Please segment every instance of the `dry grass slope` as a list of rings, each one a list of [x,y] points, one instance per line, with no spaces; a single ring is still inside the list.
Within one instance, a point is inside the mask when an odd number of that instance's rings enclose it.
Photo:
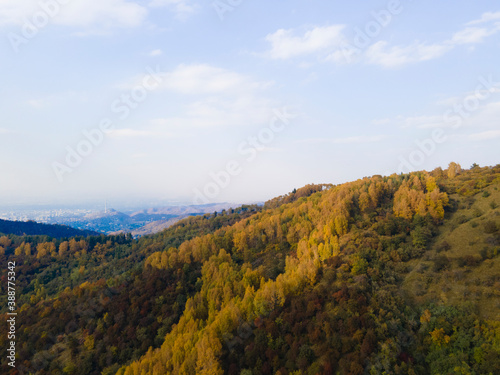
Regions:
[[[500,227],[500,183],[495,183],[472,196],[466,197],[455,194],[450,197],[456,202],[458,209],[446,218],[444,225],[440,229],[440,233],[423,258],[409,262],[410,271],[407,275],[403,284],[404,291],[418,303],[431,301],[454,305],[471,302],[478,307],[478,312],[484,319],[500,320],[500,245],[499,241]]]

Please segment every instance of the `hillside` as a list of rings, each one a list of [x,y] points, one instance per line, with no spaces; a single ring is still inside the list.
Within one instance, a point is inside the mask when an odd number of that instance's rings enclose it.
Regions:
[[[137,237],[160,232],[163,230],[168,228],[175,224],[181,220],[189,216],[185,215],[181,215],[170,219],[164,220],[159,220],[153,221],[135,230],[129,231],[132,235],[132,236]],[[110,233],[115,235],[122,233],[126,233],[126,231],[118,231],[120,232]]]
[[[499,255],[500,247],[500,212],[497,207],[500,202],[500,191],[498,183],[481,189],[477,192],[472,191],[465,195],[451,194],[450,198],[455,206],[456,211],[452,213],[442,226],[432,245],[423,257],[408,263],[412,270],[406,277],[402,287],[419,304],[435,300],[456,305],[466,300],[476,306],[480,316],[486,319],[500,319],[500,259]]]
[[[282,374],[500,374],[500,208],[500,166],[464,169],[452,162],[448,169],[389,176],[375,176],[339,185],[310,185],[268,202],[263,207],[249,206],[217,214],[186,218],[160,233],[135,240],[126,235],[72,239],[68,241],[10,236],[0,238],[4,248],[2,264],[16,260],[18,284],[17,350],[20,371],[42,374]],[[16,374],[2,357],[1,373]],[[6,345],[6,327],[0,326],[0,345]],[[6,293],[2,290],[1,312],[5,313]],[[2,270],[2,289],[8,272]]]
[[[57,238],[83,236],[99,235],[99,233],[94,231],[77,229],[63,225],[52,225],[39,223],[32,221],[23,222],[19,221],[0,220],[0,234],[11,234],[19,236],[39,235],[43,235]]]

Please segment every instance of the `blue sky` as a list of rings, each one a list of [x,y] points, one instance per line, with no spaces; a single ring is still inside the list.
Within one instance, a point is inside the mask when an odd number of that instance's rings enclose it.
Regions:
[[[263,201],[309,183],[340,183],[372,175],[434,168],[455,161],[468,168],[471,164],[492,165],[499,163],[500,120],[500,6],[495,1],[371,1],[353,5],[344,1],[294,0],[285,1],[105,0],[94,1],[72,0],[5,0],[0,3],[0,114],[0,203],[54,203],[109,200],[162,199],[186,202]]]

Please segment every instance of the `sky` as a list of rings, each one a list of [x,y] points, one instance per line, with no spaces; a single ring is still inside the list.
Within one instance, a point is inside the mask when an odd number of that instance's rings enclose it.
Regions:
[[[72,202],[153,200],[188,203],[264,201],[310,183],[341,183],[377,174],[385,175],[447,166],[452,160],[467,168],[474,162],[482,166],[499,164],[500,131],[500,6],[497,1],[476,0],[417,1],[399,0],[358,2],[307,0],[268,1],[258,0],[137,0],[0,0],[0,204],[60,204]]]

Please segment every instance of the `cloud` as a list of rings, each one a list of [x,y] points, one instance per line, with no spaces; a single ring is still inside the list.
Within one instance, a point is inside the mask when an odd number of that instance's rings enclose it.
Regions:
[[[454,34],[451,40],[451,45],[472,44],[478,44],[483,42],[485,38],[494,34],[498,31],[494,28],[491,29],[474,27],[467,27],[467,28]]]
[[[117,27],[135,27],[141,25],[147,16],[148,10],[144,7],[130,1],[124,0],[102,0],[96,1],[74,0],[64,5],[54,2],[57,6],[50,8],[41,5],[46,3],[30,0],[19,1],[15,0],[3,0],[0,4],[0,26],[5,25],[24,25],[27,20],[32,20],[36,14],[44,13],[49,16],[51,23],[59,25],[82,28],[96,27],[107,30]]]
[[[175,12],[177,17],[181,19],[186,19],[190,15],[194,13],[198,10],[198,6],[195,4],[191,4],[190,0],[152,0],[149,4],[149,6],[154,8],[161,7],[166,7],[170,9]]]
[[[248,76],[234,71],[205,64],[182,64],[169,71],[157,74],[161,77],[161,84],[155,89],[156,95],[175,95],[176,106],[170,110],[180,114],[156,118],[151,123],[148,129],[154,132],[172,132],[177,136],[179,131],[190,129],[181,136],[189,135],[193,129],[235,126],[241,127],[258,124],[268,124],[273,109],[279,104],[264,94],[274,83],[257,81]],[[122,89],[130,89],[140,84],[145,76],[131,78],[128,83],[118,86]]]
[[[500,128],[498,120],[500,117],[500,101],[488,103],[480,107],[477,111],[473,112],[469,118],[465,119],[464,123],[464,127],[472,129],[496,130]]]
[[[32,108],[39,110],[45,109],[52,106],[64,105],[65,107],[69,103],[83,103],[88,102],[89,98],[86,92],[69,91],[65,91],[60,93],[54,94],[50,94],[42,97],[32,98],[25,102]]]
[[[344,25],[332,25],[334,26],[316,27],[306,31],[303,35],[295,35],[296,31],[292,29],[281,29],[272,34],[267,35],[265,39],[271,44],[271,48],[266,55],[273,59],[287,59],[316,53],[327,52],[333,48],[339,47],[344,38],[342,32]]]
[[[182,64],[172,71],[164,74],[163,79],[162,88],[178,92],[184,94],[196,95],[217,94],[231,94],[245,92],[251,92],[269,87],[273,83],[269,82],[257,82],[241,74],[224,69],[203,64],[186,65]]]
[[[162,55],[163,53],[161,49],[156,49],[152,51],[149,54],[149,56],[154,57]]]
[[[407,117],[402,116],[398,116],[392,119],[385,119],[372,121],[373,124],[381,124],[395,126],[404,129],[412,129],[451,128],[455,129],[456,121],[449,121],[450,116],[454,118],[458,116],[460,112],[464,107],[463,103],[469,98],[476,97],[469,93],[459,99],[455,97],[445,101],[441,101],[437,103],[442,108],[442,113]],[[469,112],[465,110],[465,115],[462,119],[461,128],[468,129],[476,129],[480,128],[487,129],[493,129],[498,128],[498,119],[500,116],[500,102],[480,102],[477,110]],[[449,112],[451,109],[452,113]]]
[[[500,20],[500,12],[485,12],[487,13],[483,13],[480,19],[474,20],[466,24],[469,25],[474,25],[491,22],[492,21]]]
[[[500,23],[497,22],[489,25],[483,25],[494,20],[500,19],[500,12],[496,13],[486,13],[478,20],[468,22],[465,28],[457,32],[449,39],[439,43],[432,44],[415,42],[406,46],[389,46],[389,43],[385,41],[379,41],[373,44],[367,49],[366,54],[369,63],[380,65],[387,68],[391,68],[413,63],[432,60],[441,57],[458,46],[463,45],[471,45],[483,43],[486,38],[500,32]],[[471,26],[481,24],[481,27]]]
[[[393,68],[415,63],[433,60],[441,57],[460,45],[468,45],[470,50],[475,45],[484,42],[486,38],[496,34],[500,31],[500,22],[494,22],[500,19],[500,12],[494,13],[484,13],[480,19],[467,23],[463,29],[453,34],[449,39],[438,42],[423,42],[415,41],[409,44],[391,45],[388,41],[382,40],[377,41],[373,40],[365,45],[359,47],[355,41],[349,41],[344,32],[346,27],[342,25],[326,26],[317,26],[300,33],[293,29],[280,29],[264,38],[272,47],[263,55],[269,58],[283,60],[312,55],[322,62],[332,62],[336,64],[357,63],[363,63],[377,65],[387,68]]]
[[[267,125],[272,115],[272,108],[276,106],[273,100],[259,95],[246,94],[242,94],[231,96],[209,96],[193,102],[186,103],[181,109],[181,115],[162,118],[157,118],[152,121],[152,128],[159,130],[167,130],[172,132],[176,132],[184,130],[190,131],[201,128],[208,129],[213,128],[236,127],[244,127],[258,124]]]
[[[491,131],[486,131],[478,133],[476,133],[468,135],[468,139],[472,141],[483,141],[490,140],[498,138],[500,138],[500,130],[489,130]]]
[[[450,50],[452,47],[448,45],[442,45],[436,44],[432,45],[428,45],[421,43],[417,43],[407,46],[396,46],[390,47],[387,41],[379,41],[369,47],[366,53],[367,62],[373,64],[379,65],[390,68],[416,62],[431,60],[440,57]]]
[[[395,121],[399,124],[401,128],[432,128],[439,127],[443,126],[443,117],[436,115],[429,116],[416,116],[404,118],[400,117]]]
[[[115,129],[109,134],[111,137],[118,138],[132,138],[143,137],[158,136],[159,134],[153,132],[148,130],[140,130],[124,128],[125,129]]]
[[[297,143],[314,144],[326,143],[331,144],[352,144],[371,143],[378,142],[383,140],[387,137],[384,135],[377,135],[373,136],[354,136],[350,137],[328,138],[314,138],[297,141]]]
[[[32,100],[28,100],[28,104],[32,107],[37,109],[41,109],[47,106],[48,104],[46,100],[40,99],[30,99]]]
[[[251,124],[267,122],[272,101],[264,95],[265,90],[272,86],[274,82],[264,82],[256,81],[245,75],[229,70],[205,64],[197,64],[187,65],[183,64],[164,74],[160,89],[183,95],[190,101],[183,106],[183,116],[165,118],[156,120],[156,124],[173,128],[202,128],[233,126],[245,126]]]

